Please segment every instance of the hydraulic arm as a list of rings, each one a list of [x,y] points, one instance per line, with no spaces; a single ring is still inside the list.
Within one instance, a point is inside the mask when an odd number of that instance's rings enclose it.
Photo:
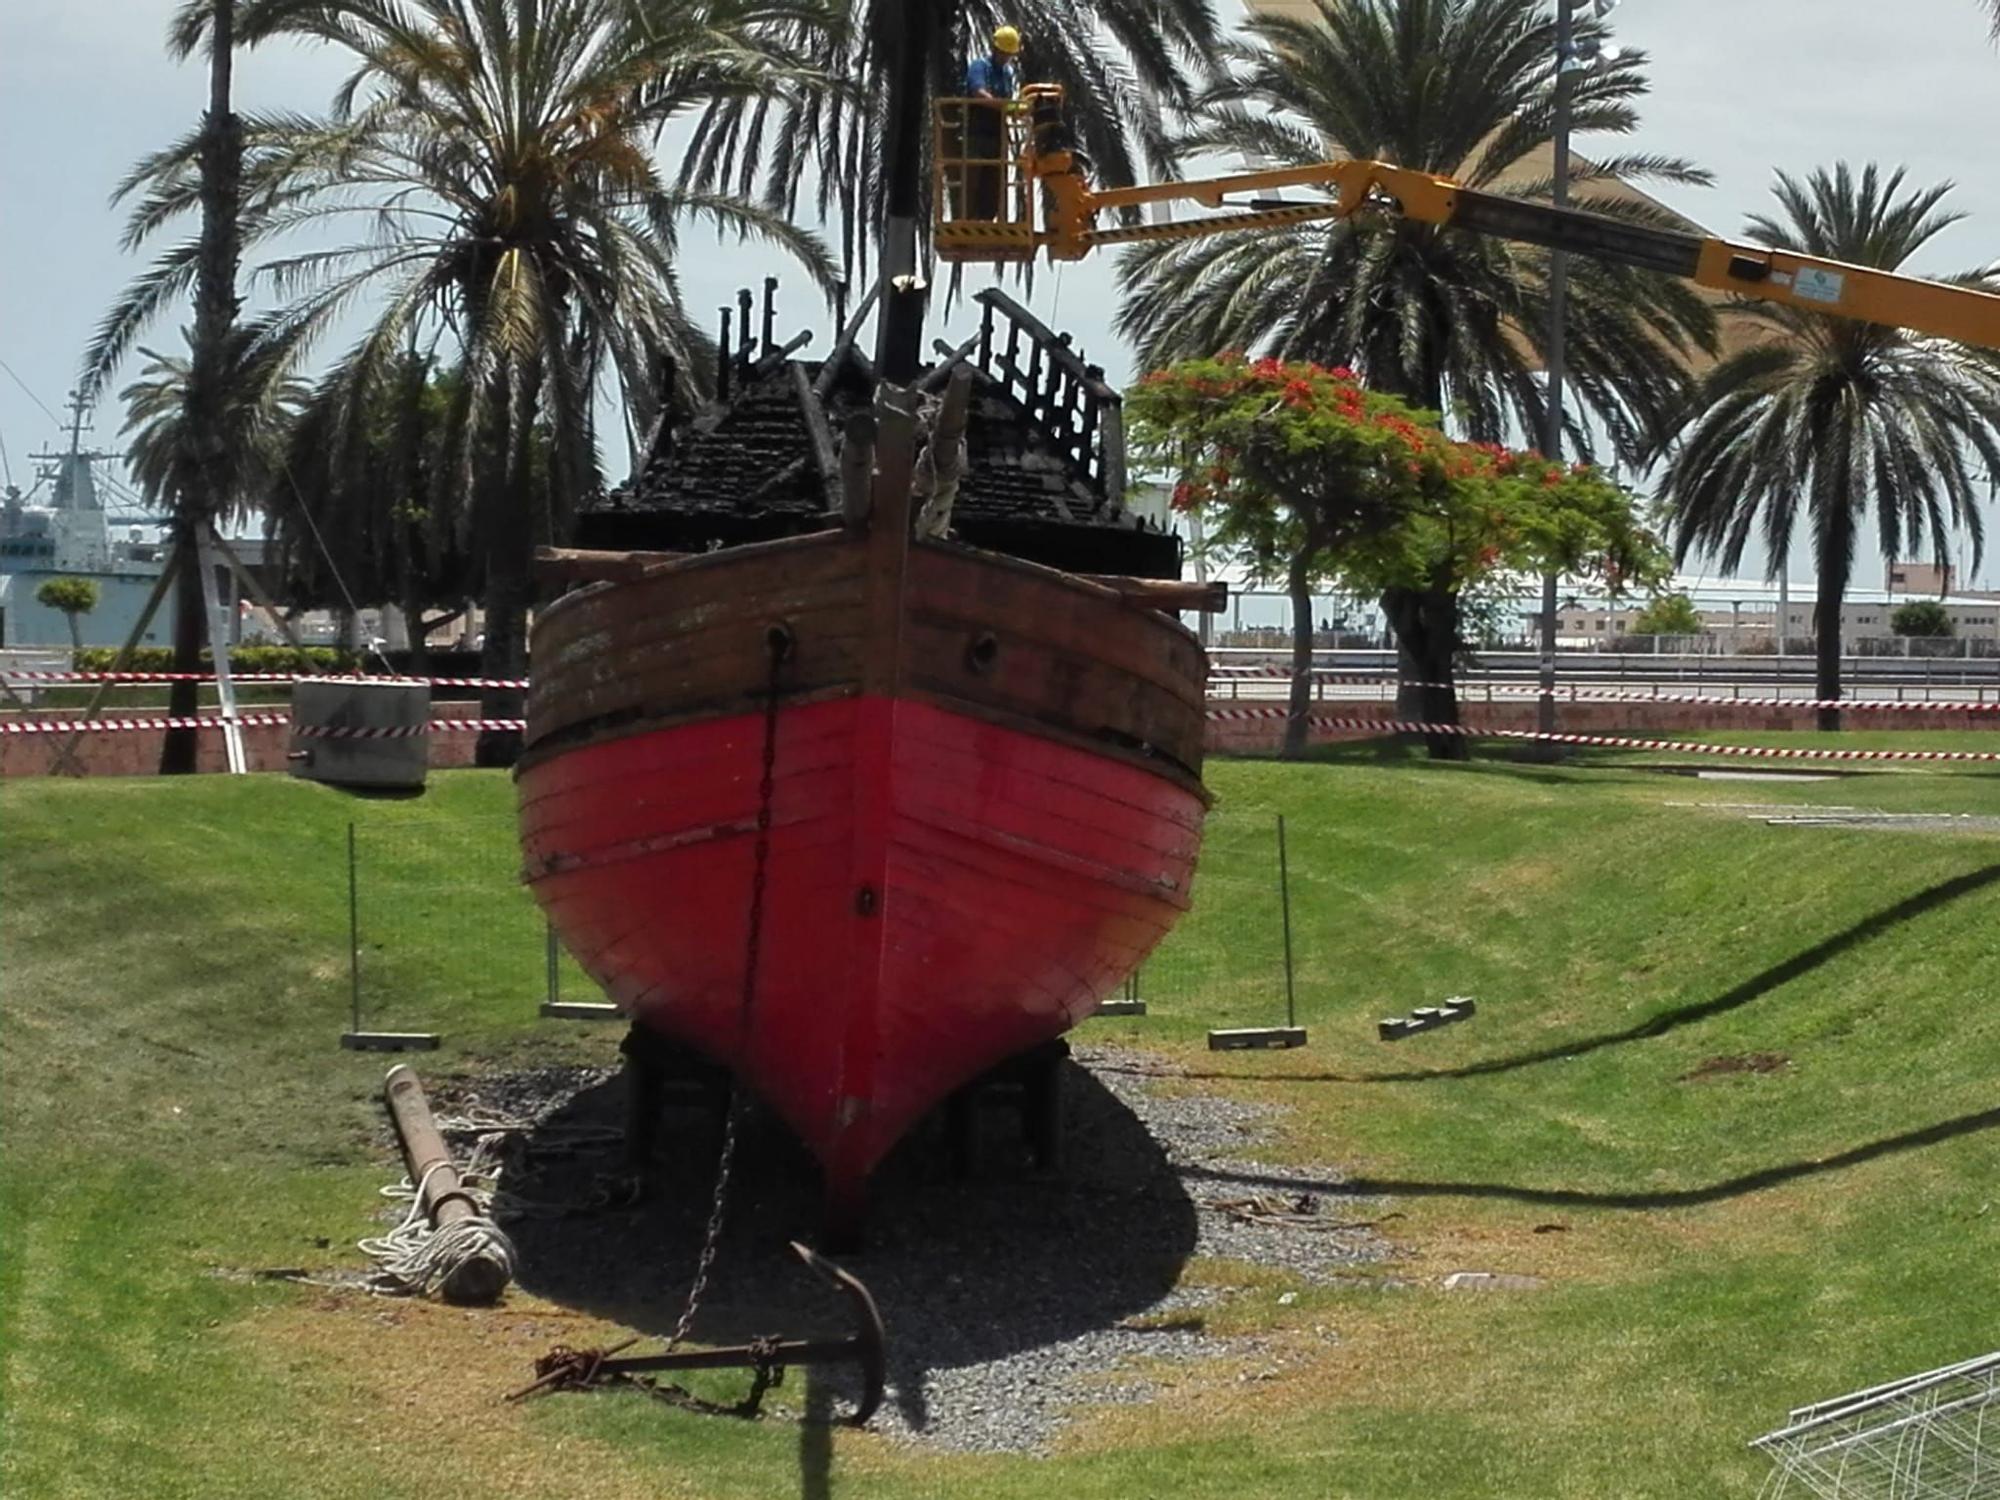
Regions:
[[[1093,189],[1076,165],[1061,123],[1060,89],[1030,85],[1022,102],[1005,113],[1005,129],[988,132],[992,155],[968,157],[964,121],[982,101],[949,100],[938,103],[936,252],[947,261],[1029,259],[1045,248],[1051,260],[1075,260],[1102,246],[1206,237],[1375,212],[1554,249],[1685,278],[1706,287],[2000,349],[2000,294],[1750,244],[1641,225],[1575,208],[1561,208],[1463,187],[1452,180],[1375,161],[1353,160],[1127,188]],[[1191,202],[1214,211],[1203,217],[1157,224],[1099,224],[1100,215],[1166,202]],[[1325,198],[1290,202],[1260,196],[1294,186],[1322,189]]]

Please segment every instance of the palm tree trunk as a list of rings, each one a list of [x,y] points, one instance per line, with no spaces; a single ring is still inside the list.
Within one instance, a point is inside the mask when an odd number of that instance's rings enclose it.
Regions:
[[[528,675],[526,617],[533,600],[531,560],[534,506],[532,457],[537,405],[538,372],[517,376],[517,384],[505,404],[509,442],[503,470],[488,490],[494,501],[486,528],[486,581],[483,607],[485,620],[480,675],[489,680],[518,680]],[[524,739],[520,730],[487,730],[480,733],[475,750],[475,764],[487,767],[511,766],[518,760]],[[525,697],[519,689],[482,688],[481,717],[488,719],[520,719],[525,713]]]
[[[1285,759],[1299,759],[1308,747],[1313,686],[1312,674],[1314,641],[1310,566],[1317,553],[1317,546],[1310,541],[1292,561],[1288,576],[1288,591],[1292,608],[1293,644],[1287,717],[1280,755]]]
[[[1440,588],[1386,590],[1379,601],[1398,641],[1398,717],[1434,724],[1457,725],[1460,719],[1454,680],[1460,616],[1458,595]],[[1396,335],[1385,330],[1383,341],[1368,354],[1368,385],[1428,411],[1445,410],[1443,372],[1430,360],[1423,371],[1406,376]],[[1426,742],[1433,759],[1468,760],[1468,743],[1457,735],[1426,735]]]
[[[1816,600],[1814,612],[1817,698],[1828,701],[1841,699],[1842,607],[1851,569],[1853,517],[1845,502],[1835,505],[1820,536],[1816,559]],[[1841,712],[1836,708],[1822,708],[1817,715],[1818,730],[1833,732],[1841,729]]]
[[[201,671],[200,653],[204,631],[201,577],[202,557],[192,538],[179,548],[174,585],[173,670],[179,676],[169,685],[168,717],[186,719],[197,715],[199,685],[193,677]],[[166,730],[158,773],[165,775],[193,774],[197,768],[199,730],[189,728]]]
[[[187,462],[180,467],[197,491],[174,496],[183,538],[176,589],[174,671],[185,675],[169,689],[169,716],[193,717],[199,700],[192,675],[200,671],[203,606],[199,531],[230,500],[230,457],[225,395],[231,333],[237,310],[235,276],[240,254],[240,129],[231,107],[234,0],[215,0],[210,37],[210,94],[200,150],[202,216],[194,325],[186,400]],[[196,730],[167,730],[159,769],[162,775],[192,773],[196,765]]]
[[[1452,675],[1459,631],[1459,598],[1447,589],[1385,589],[1380,602],[1396,636],[1398,655],[1398,718],[1453,727],[1460,722]],[[1464,760],[1470,758],[1467,739],[1453,733],[1429,733],[1424,739],[1433,760]]]

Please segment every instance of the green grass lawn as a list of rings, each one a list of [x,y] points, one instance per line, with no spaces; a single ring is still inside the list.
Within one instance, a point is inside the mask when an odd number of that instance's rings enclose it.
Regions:
[[[598,1324],[527,1296],[477,1314],[251,1279],[254,1268],[351,1266],[386,1172],[375,1094],[384,1061],[338,1051],[348,1001],[346,827],[359,827],[370,1024],[448,1034],[427,1072],[533,1059],[609,1059],[615,1035],[537,1020],[541,929],[511,876],[510,785],[491,773],[445,773],[416,801],[360,800],[281,778],[6,783],[0,802],[0,1493],[41,1496],[643,1495],[1592,1497],[1754,1494],[1767,1465],[1743,1446],[1795,1405],[2000,1345],[1999,838],[1966,834],[1776,826],[1713,803],[1829,804],[2000,815],[2000,776],[1976,767],[1903,767],[1813,784],[1706,782],[1642,770],[1622,751],[1550,768],[1495,759],[1442,767],[1362,744],[1302,765],[1216,763],[1217,819],[1190,916],[1144,977],[1152,1014],[1087,1030],[1181,1058],[1212,1088],[1286,1106],[1272,1159],[1337,1164],[1393,1199],[1397,1289],[1301,1287],[1210,1264],[1189,1273],[1254,1285],[1219,1322],[1262,1331],[1287,1361],[1278,1381],[1189,1368],[1156,1404],[1090,1413],[1048,1459],[938,1458],[855,1433],[706,1421],[626,1398],[503,1406],[496,1397],[553,1338],[595,1342]],[[1312,1045],[1292,1054],[1208,1054],[1206,1028],[1273,1020],[1284,1002],[1272,945],[1272,820],[1287,820],[1298,1009]],[[1474,1020],[1389,1046],[1372,1023],[1456,993],[1480,999]],[[1455,1269],[1532,1272],[1550,1285],[1530,1294],[1441,1292]],[[1777,1072],[1699,1073],[1707,1060],[1782,1053]],[[1869,736],[1868,742],[1986,748],[1988,735]]]

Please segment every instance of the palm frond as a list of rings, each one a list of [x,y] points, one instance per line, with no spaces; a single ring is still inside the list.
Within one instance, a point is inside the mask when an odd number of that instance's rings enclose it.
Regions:
[[[1838,659],[1839,604],[1851,577],[1858,535],[1869,518],[1884,556],[1946,555],[1954,535],[1963,535],[1973,558],[1984,549],[1983,503],[1973,464],[2000,458],[2000,355],[1876,325],[1844,323],[1798,309],[1756,304],[1743,309],[1764,331],[1763,341],[1716,365],[1692,395],[1662,478],[1678,556],[1714,555],[1726,569],[1738,566],[1751,540],[1760,539],[1775,570],[1802,519],[1811,535],[1819,581],[1821,649],[1823,691]],[[1959,216],[1943,206],[1950,184],[1906,187],[1903,173],[1841,164],[1800,177],[1778,174],[1775,213],[1753,216],[1749,232],[1764,243],[1892,270]],[[1981,285],[1984,271],[1963,278]]]

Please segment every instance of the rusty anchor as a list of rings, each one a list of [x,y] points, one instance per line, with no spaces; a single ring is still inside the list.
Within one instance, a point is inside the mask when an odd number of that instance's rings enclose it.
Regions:
[[[796,1240],[789,1246],[807,1268],[821,1275],[846,1297],[855,1318],[855,1335],[844,1339],[798,1340],[760,1338],[746,1344],[697,1350],[669,1350],[660,1354],[625,1356],[622,1351],[638,1341],[632,1338],[605,1350],[575,1350],[560,1345],[536,1361],[536,1381],[508,1395],[510,1402],[545,1390],[582,1389],[602,1384],[631,1383],[673,1404],[712,1414],[755,1415],[766,1389],[781,1382],[787,1367],[853,1363],[862,1376],[863,1391],[855,1410],[843,1420],[856,1427],[865,1425],[881,1404],[886,1382],[886,1343],[882,1321],[873,1297],[857,1277]],[[644,1378],[666,1372],[747,1367],[756,1373],[750,1395],[733,1407],[707,1402],[673,1386]]]

